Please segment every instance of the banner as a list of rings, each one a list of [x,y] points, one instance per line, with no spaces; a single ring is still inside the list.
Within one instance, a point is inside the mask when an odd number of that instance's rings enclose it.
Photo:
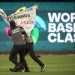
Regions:
[[[32,30],[35,24],[36,12],[37,6],[32,6],[32,7],[24,9],[21,10],[20,8],[20,10],[18,9],[19,10],[17,14],[15,11],[15,13],[10,15],[11,19],[13,19],[16,23],[17,26],[23,27],[25,31],[30,33]],[[24,10],[25,10],[25,11],[24,12]]]
[[[38,42],[34,45],[34,49],[35,51],[48,52],[75,52],[75,4],[73,1],[72,3],[68,2],[64,3],[66,2],[58,2],[60,3],[54,2],[50,2],[44,3],[46,2],[39,3],[33,2],[29,3],[25,2],[27,3],[18,3],[20,2],[16,3],[0,3],[0,8],[2,8],[8,16],[12,16],[12,20],[13,18],[19,27],[20,26],[24,27],[25,30],[31,32],[30,31],[33,29],[34,32],[32,33],[33,37],[33,39],[35,39],[35,43],[36,41]],[[4,50],[6,50],[6,46],[8,51],[12,45],[11,40],[8,39],[2,31],[3,27],[4,29],[7,24],[4,21],[0,20],[0,31],[1,29],[0,36],[1,41],[0,47],[1,51]],[[38,9],[33,6],[35,4],[39,7]],[[37,40],[36,37],[38,38]],[[11,4],[11,6],[9,5]],[[36,36],[35,38],[34,37],[35,36]],[[31,8],[28,8],[29,7]],[[27,30],[26,29],[27,27]]]

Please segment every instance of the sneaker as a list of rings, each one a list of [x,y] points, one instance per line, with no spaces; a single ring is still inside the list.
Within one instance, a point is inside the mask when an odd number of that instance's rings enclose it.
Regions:
[[[20,65],[18,65],[13,68],[8,69],[12,72],[24,72],[23,69],[24,71],[24,67]]]
[[[17,67],[18,72],[24,72],[24,66],[21,64],[20,63]]]
[[[13,68],[8,69],[12,72],[17,72],[17,69]]]
[[[29,70],[25,70],[25,72],[31,72]]]
[[[41,72],[44,72],[46,67],[47,66],[43,64],[41,67]]]

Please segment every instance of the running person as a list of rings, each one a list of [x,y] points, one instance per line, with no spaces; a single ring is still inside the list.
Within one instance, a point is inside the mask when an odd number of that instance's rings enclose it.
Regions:
[[[36,56],[34,51],[33,48],[33,42],[31,34],[30,36],[27,36],[26,41],[26,53],[22,54],[24,55],[24,59],[26,55],[29,54],[32,59],[36,62],[37,62],[40,67],[41,67],[41,71],[43,71],[45,66],[43,62],[37,57],[39,56]],[[27,63],[26,65],[27,69],[29,69]]]
[[[25,36],[26,37],[26,35],[25,32],[20,28],[19,27],[16,27],[16,25],[15,22],[13,20],[12,21],[10,21],[10,27],[11,27],[12,33],[11,33],[11,37],[14,45],[13,45],[13,47],[10,53],[9,59],[16,66],[13,69],[12,68],[10,70],[16,72],[20,70],[23,69],[23,66],[20,66],[22,63],[26,69],[26,71],[29,71],[25,65],[26,65],[26,62],[25,59],[23,57],[24,56],[23,54],[25,53],[26,46],[25,45],[26,45],[26,42],[25,39],[22,37],[22,32]],[[20,61],[21,61],[21,63],[17,61],[17,54],[19,54],[20,55]],[[18,66],[19,65],[19,66]],[[20,66],[20,67],[19,66]]]

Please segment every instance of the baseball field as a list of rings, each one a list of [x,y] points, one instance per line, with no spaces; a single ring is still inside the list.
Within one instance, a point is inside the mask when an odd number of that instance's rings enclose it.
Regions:
[[[21,75],[21,74],[24,75],[75,75],[75,54],[60,55],[56,55],[50,54],[46,55],[48,54],[44,55],[45,54],[41,55],[42,56],[38,58],[40,59],[44,62],[46,66],[44,72],[40,72],[40,68],[37,63],[32,60],[29,55],[27,56],[26,57],[27,62],[31,72],[11,72],[10,73],[9,68],[14,66],[13,65],[9,60],[8,57],[10,56],[7,54],[3,55],[5,54],[0,54],[0,75],[18,75],[16,74]]]

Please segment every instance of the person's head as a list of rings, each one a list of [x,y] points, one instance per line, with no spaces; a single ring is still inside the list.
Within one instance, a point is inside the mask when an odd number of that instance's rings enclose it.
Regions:
[[[11,29],[15,29],[16,28],[16,24],[14,20],[11,20],[10,23],[10,27]]]

